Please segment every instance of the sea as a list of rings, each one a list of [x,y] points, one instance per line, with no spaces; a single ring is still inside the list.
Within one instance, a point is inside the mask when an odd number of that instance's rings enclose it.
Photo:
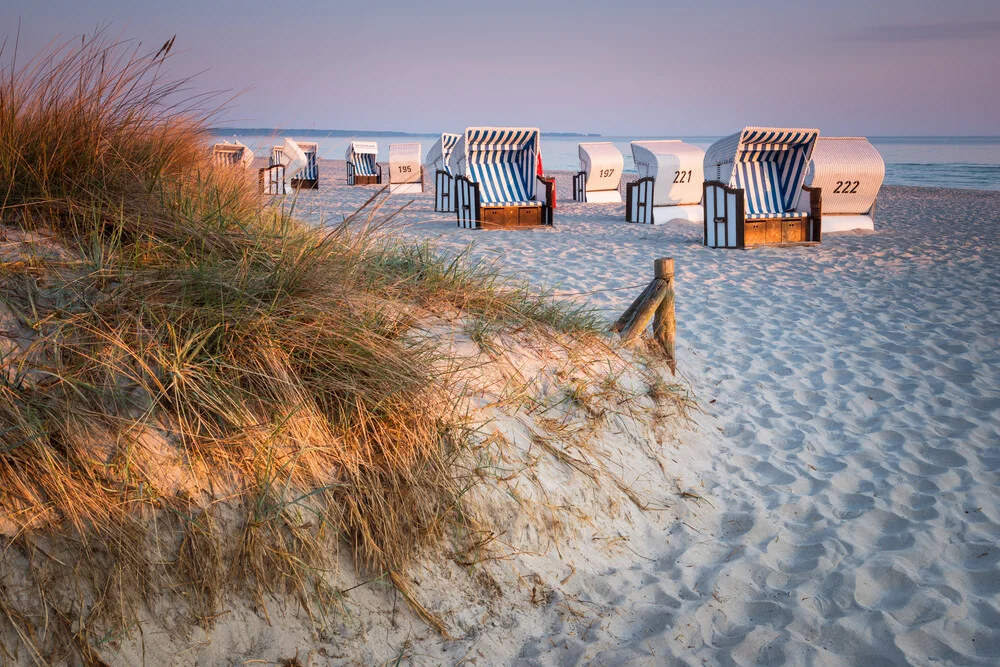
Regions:
[[[885,184],[992,190],[1000,190],[1000,137],[908,137],[868,137],[886,162]],[[320,159],[343,159],[349,142],[353,140],[376,141],[379,146],[379,161],[388,161],[388,144],[420,142],[425,153],[440,136],[431,134],[359,133],[355,134],[341,130],[291,130],[281,134],[259,130],[219,129],[213,131],[215,140],[236,139],[251,147],[256,155],[268,155],[271,146],[282,141],[284,136],[318,143]],[[625,172],[634,171],[629,142],[640,139],[680,139],[705,149],[719,137],[705,136],[683,137],[630,137],[587,135],[548,135],[542,134],[542,153],[545,170],[579,170],[578,144],[582,142],[609,141],[618,146],[625,158]]]

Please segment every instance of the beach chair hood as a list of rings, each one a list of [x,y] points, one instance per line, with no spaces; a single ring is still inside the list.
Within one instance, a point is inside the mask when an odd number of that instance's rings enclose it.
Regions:
[[[618,190],[624,166],[624,158],[620,150],[610,142],[579,143],[578,151],[581,171],[585,173],[586,178],[585,189],[591,191]]]
[[[389,144],[389,166],[390,170],[389,179],[390,185],[394,184],[417,183],[421,182],[421,157],[422,153],[421,144],[417,143]]]
[[[376,167],[378,150],[378,146],[376,142],[353,141],[348,144],[345,160],[353,164],[355,169],[355,173],[359,175],[372,176],[376,175]]]
[[[867,214],[873,209],[877,195],[884,179],[885,171],[884,161],[878,151],[865,137],[821,137],[817,140],[805,178],[805,184],[822,189],[824,215],[836,215]]]
[[[705,151],[697,147],[679,140],[632,141],[631,148],[635,165],[639,178],[654,178],[656,183],[653,199],[653,206],[674,206],[695,205],[701,202],[703,189]]]
[[[480,191],[483,203],[523,203],[535,200],[536,185],[537,156],[540,149],[540,131],[536,128],[469,127],[460,139],[452,155],[453,168],[458,167],[457,175],[464,175],[480,185]],[[460,153],[459,159],[455,161],[455,153]]]
[[[425,161],[429,169],[446,171],[449,175],[452,174],[449,160],[455,146],[459,142],[460,135],[452,133],[442,133],[441,138],[434,143],[428,152]]]
[[[289,138],[285,138],[281,150],[279,159],[281,164],[284,166],[287,174],[295,174],[307,166],[308,161],[305,153],[297,142]]]
[[[819,133],[816,129],[748,127],[740,132],[721,139],[710,146],[704,157],[704,171],[706,180],[719,182],[745,191],[745,207],[748,213],[776,214],[794,210]]]

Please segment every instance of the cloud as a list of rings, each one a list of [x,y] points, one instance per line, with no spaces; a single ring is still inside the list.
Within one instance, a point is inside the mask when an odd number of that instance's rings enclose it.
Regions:
[[[884,42],[914,42],[971,39],[987,37],[1000,36],[1000,20],[986,20],[985,21],[954,23],[943,22],[915,25],[886,25],[870,26],[853,35],[845,37],[845,41]]]

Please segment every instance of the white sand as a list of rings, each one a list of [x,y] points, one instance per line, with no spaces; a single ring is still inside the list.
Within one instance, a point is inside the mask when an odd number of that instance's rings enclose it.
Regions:
[[[458,251],[475,242],[472,252],[558,293],[595,292],[579,297],[615,318],[649,278],[654,257],[676,258],[679,368],[706,414],[661,457],[669,468],[660,477],[669,512],[627,512],[577,540],[578,551],[525,556],[517,567],[544,582],[545,598],[532,603],[524,581],[521,597],[507,596],[491,604],[449,595],[447,581],[420,586],[423,603],[452,621],[459,639],[446,643],[399,604],[378,611],[375,598],[362,610],[393,621],[366,621],[373,630],[363,637],[370,662],[405,656],[403,663],[530,664],[998,664],[1000,660],[1000,233],[1000,193],[885,187],[879,199],[877,233],[828,235],[820,247],[731,251],[702,248],[699,226],[643,226],[624,223],[622,206],[573,204],[568,174],[560,174],[554,230],[477,232],[458,230],[452,217],[433,213],[433,194],[392,198],[395,203],[416,199],[394,224],[402,235]],[[343,186],[342,163],[322,162],[322,189],[299,196],[298,215],[317,220],[349,213],[375,189]],[[284,650],[301,640],[303,660],[311,646],[303,635],[283,640]],[[678,498],[677,489],[693,489],[709,502]],[[633,474],[655,469],[637,452]],[[594,545],[620,535],[616,549]]]

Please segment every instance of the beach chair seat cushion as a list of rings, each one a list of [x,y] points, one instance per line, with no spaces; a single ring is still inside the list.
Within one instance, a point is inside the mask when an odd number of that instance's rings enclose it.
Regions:
[[[748,213],[744,216],[746,220],[766,219],[785,218],[783,219],[805,218],[809,217],[810,213],[802,211],[787,211],[789,212],[773,213]]]
[[[498,207],[503,206],[517,206],[521,207],[530,206],[543,206],[544,202],[533,200],[522,200],[520,201],[499,201],[483,202],[483,206],[494,206]]]

